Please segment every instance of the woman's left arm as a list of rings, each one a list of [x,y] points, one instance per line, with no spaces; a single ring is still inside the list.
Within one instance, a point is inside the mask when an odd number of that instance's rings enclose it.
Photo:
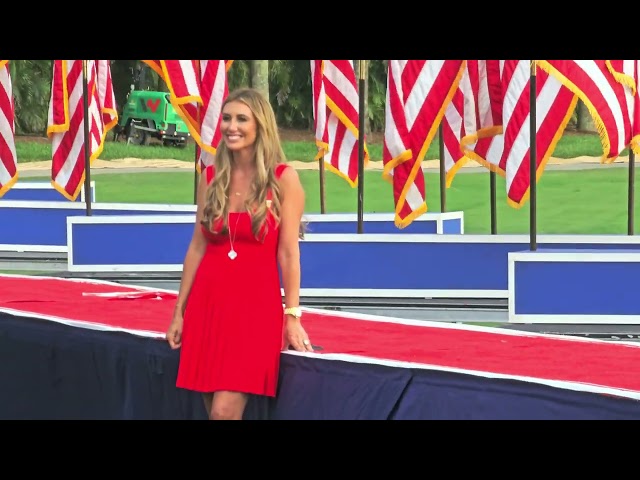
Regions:
[[[299,308],[299,296],[301,277],[299,239],[300,228],[305,206],[305,193],[295,168],[285,168],[280,178],[281,196],[280,230],[277,256],[282,275],[285,309],[291,309],[295,310]],[[292,346],[298,351],[314,351],[301,322],[301,318],[294,314],[290,313],[285,315],[286,319],[286,342]]]

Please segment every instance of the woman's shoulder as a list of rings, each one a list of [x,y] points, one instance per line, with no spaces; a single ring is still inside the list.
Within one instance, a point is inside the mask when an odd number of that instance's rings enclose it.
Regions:
[[[286,163],[280,163],[276,165],[275,172],[276,178],[279,180],[287,180],[291,178],[297,177],[297,173],[295,169],[290,165]]]
[[[275,175],[279,180],[286,169],[290,168],[289,164],[284,163],[280,163],[276,165],[275,170]]]

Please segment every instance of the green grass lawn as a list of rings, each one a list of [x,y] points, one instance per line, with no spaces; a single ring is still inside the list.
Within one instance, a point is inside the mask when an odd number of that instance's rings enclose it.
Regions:
[[[560,171],[546,171],[539,182],[537,192],[537,232],[561,234],[627,234],[627,168],[600,167],[590,170]],[[99,202],[193,204],[194,177],[192,172],[146,173],[132,174],[99,174],[92,177],[96,184],[96,195]],[[490,233],[490,182],[488,173],[459,173],[446,193],[447,211],[464,211],[465,233]],[[520,209],[511,208],[506,202],[504,178],[497,176],[497,213],[498,233],[529,233],[529,203]],[[327,172],[325,182],[326,208],[328,213],[357,212],[357,190],[335,175]],[[393,212],[392,186],[383,180],[379,171],[367,171],[365,177],[364,212]],[[298,171],[307,195],[306,213],[320,213],[319,179],[317,170]],[[427,204],[430,212],[440,211],[439,175],[435,173],[426,173]],[[48,181],[48,178],[30,178],[22,180]],[[640,215],[636,206],[635,224],[640,220]]]
[[[114,142],[108,139],[100,156],[101,160],[110,160],[126,158],[159,159],[174,159],[189,162],[194,162],[194,148],[165,147],[159,144],[154,144],[147,146],[128,145],[123,142]],[[594,134],[578,134],[567,132],[561,139],[555,149],[553,156],[560,158],[573,158],[581,156],[602,156],[603,149],[598,136]],[[51,159],[51,144],[45,141],[37,142],[17,141],[16,146],[18,164]],[[283,142],[283,148],[287,158],[291,160],[305,161],[312,162],[318,150],[313,142]],[[371,161],[382,161],[382,144],[368,143],[368,149]],[[425,160],[431,160],[439,158],[439,141],[436,135],[425,156]],[[621,156],[627,156],[626,149]]]
[[[546,171],[538,184],[537,207],[537,233],[612,233],[627,234],[627,169],[601,165],[592,170]],[[91,176],[96,183],[97,197],[100,202],[151,203],[193,203],[194,176],[191,171],[170,173],[102,174]],[[459,173],[446,193],[447,211],[464,211],[465,233],[490,233],[490,202],[489,177],[488,173]],[[194,149],[157,146],[136,146],[118,142],[108,141],[100,158],[106,160],[126,158],[157,159],[175,159],[194,163]],[[498,233],[529,233],[529,204],[518,210],[507,205],[505,197],[505,180],[497,176]],[[325,194],[327,212],[357,212],[357,190],[329,171],[326,175]],[[366,212],[393,212],[393,198],[391,186],[382,179],[380,171],[367,171],[365,177],[364,208]],[[598,157],[603,153],[598,135],[566,132],[552,155],[558,158],[574,158],[580,156]],[[47,142],[33,142],[21,141],[15,144],[19,163],[50,159],[51,145]],[[312,170],[299,172],[307,194],[306,213],[320,212],[318,171]],[[312,142],[284,142],[284,150],[289,160],[313,161],[316,149]],[[440,211],[439,177],[437,173],[426,173],[427,204],[430,211]],[[382,144],[369,144],[371,160],[382,160]],[[427,154],[425,160],[438,158],[438,139],[435,138]],[[49,181],[48,178],[23,178],[20,182],[32,180]],[[636,213],[635,224],[640,219]]]

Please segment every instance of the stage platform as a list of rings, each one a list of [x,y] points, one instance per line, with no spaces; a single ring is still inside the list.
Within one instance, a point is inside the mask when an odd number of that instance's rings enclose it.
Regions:
[[[306,307],[329,311],[381,316],[403,319],[478,324],[530,332],[580,336],[610,340],[640,341],[640,325],[607,323],[603,324],[553,323],[509,323],[508,300],[492,298],[435,298],[353,297],[313,297],[301,296],[301,304]],[[22,255],[25,263],[12,263],[8,273],[18,270],[22,272],[28,271],[30,275],[44,275],[70,279],[84,279],[105,281],[146,288],[175,291],[179,288],[180,274],[176,272],[70,272],[55,267],[57,260],[54,256],[47,258],[47,254],[38,254],[43,257],[39,260],[36,254],[29,252]],[[13,261],[21,255],[4,253],[6,261]]]
[[[305,308],[305,325],[313,342],[324,349],[313,353],[284,352],[277,399],[252,398],[245,417],[251,419],[640,419],[640,345],[633,342],[615,342],[440,322],[415,321]],[[42,276],[1,275],[0,280],[0,381],[4,387],[0,402],[0,419],[206,419],[200,395],[174,388],[179,352],[170,350],[163,337],[174,304],[175,292],[86,279],[65,279]]]

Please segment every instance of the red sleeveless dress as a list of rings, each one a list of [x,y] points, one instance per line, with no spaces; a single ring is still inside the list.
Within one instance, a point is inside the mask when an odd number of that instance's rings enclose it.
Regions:
[[[251,218],[248,212],[230,213],[228,234],[215,234],[202,227],[208,242],[205,253],[195,275],[185,311],[179,367],[176,384],[178,388],[201,392],[213,392],[221,390],[235,391],[274,397],[276,393],[283,340],[284,317],[277,254],[279,231],[272,216],[267,214],[268,230],[263,242],[256,239],[251,229]],[[207,167],[204,172],[209,184],[213,178],[213,167]],[[280,177],[287,165],[281,164],[276,169],[276,177]],[[228,255],[231,249],[231,239],[237,256],[232,260]],[[214,226],[214,231],[220,231],[221,223]]]

